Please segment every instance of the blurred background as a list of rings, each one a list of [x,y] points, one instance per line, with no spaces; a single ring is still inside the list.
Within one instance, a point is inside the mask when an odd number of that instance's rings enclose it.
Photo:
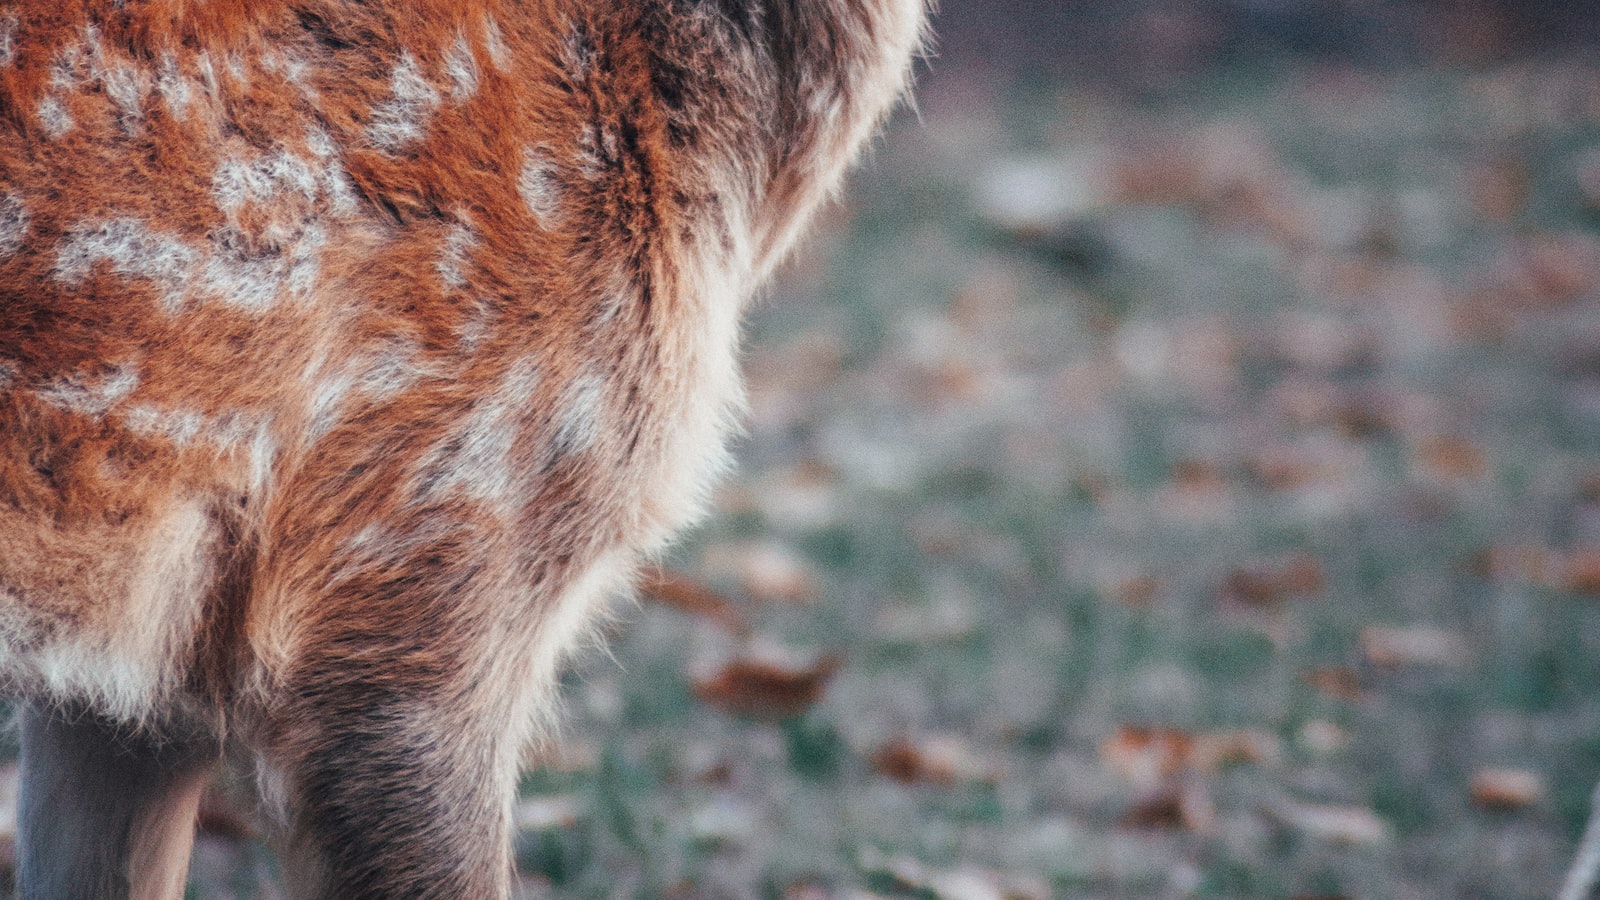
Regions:
[[[748,323],[751,424],[712,520],[688,538],[567,679],[567,730],[550,765],[528,774],[517,813],[522,881],[529,897],[1030,899],[1054,897],[1551,897],[1567,868],[1600,772],[1600,17],[1590,2],[1326,0],[943,0],[935,55],[920,65],[917,110],[903,110]],[[213,816],[198,848],[195,896],[251,896],[273,864],[223,816]]]

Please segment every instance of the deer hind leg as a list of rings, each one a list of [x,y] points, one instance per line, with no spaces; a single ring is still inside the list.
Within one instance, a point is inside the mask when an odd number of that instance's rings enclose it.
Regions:
[[[295,898],[484,898],[504,898],[510,891],[510,808],[517,776],[518,746],[526,729],[516,727],[490,677],[457,657],[427,659],[432,650],[402,647],[368,633],[318,638],[323,649],[303,656],[288,682],[258,747],[264,795],[288,828],[281,841]],[[446,671],[459,660],[462,672]]]
[[[20,710],[21,742],[17,895],[24,900],[71,898],[82,900],[174,900],[183,896],[200,794],[221,755],[219,740],[184,729],[137,729],[101,718],[81,708],[27,705]]]

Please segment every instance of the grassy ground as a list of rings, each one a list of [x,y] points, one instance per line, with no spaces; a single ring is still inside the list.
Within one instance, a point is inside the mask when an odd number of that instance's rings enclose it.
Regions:
[[[645,600],[568,677],[569,722],[559,759],[525,779],[518,855],[531,897],[920,897],[1536,897],[1555,891],[1600,774],[1600,558],[1600,443],[1600,73],[1548,64],[1475,73],[1307,71],[1202,78],[1169,92],[1132,98],[1073,89],[998,90],[943,74],[924,85],[921,120],[905,115],[749,324],[752,425],[715,516],[672,557],[677,606]],[[272,896],[273,863],[255,847],[204,835],[197,858],[195,896]]]
[[[717,516],[679,551],[672,566],[732,598],[750,633],[650,603],[615,629],[611,657],[592,656],[571,679],[571,742],[564,768],[529,775],[521,857],[532,889],[553,896],[815,897],[1184,896],[1535,897],[1555,891],[1600,772],[1600,574],[1590,553],[1600,546],[1600,217],[1600,79],[1591,71],[1549,65],[1478,73],[1305,71],[1206,80],[1137,101],[1070,90],[998,91],[936,79],[919,122],[906,116],[750,325],[754,421]],[[732,658],[795,666],[833,655],[843,662],[820,701],[799,719],[742,719],[695,695]]]

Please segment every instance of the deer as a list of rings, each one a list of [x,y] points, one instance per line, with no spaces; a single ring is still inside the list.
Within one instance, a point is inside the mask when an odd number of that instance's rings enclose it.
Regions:
[[[706,506],[743,406],[737,361],[741,315],[908,87],[910,66],[925,44],[926,0],[60,0],[0,5],[0,682],[15,705],[21,748],[17,888],[20,898],[180,898],[202,789],[225,760],[250,769],[295,898],[497,898],[511,892],[511,811],[524,754],[552,731],[559,672],[611,599]]]

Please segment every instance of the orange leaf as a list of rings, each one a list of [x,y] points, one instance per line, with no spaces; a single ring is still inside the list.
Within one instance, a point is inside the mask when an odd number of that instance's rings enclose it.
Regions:
[[[779,720],[800,715],[819,701],[828,683],[841,665],[839,656],[828,655],[810,665],[795,667],[768,661],[745,659],[731,661],[712,677],[694,681],[694,691],[700,699],[729,713],[767,720]]]
[[[1565,566],[1563,581],[1565,588],[1572,592],[1591,596],[1600,597],[1600,549],[1592,549],[1577,553],[1567,559]]]
[[[930,758],[908,740],[899,738],[885,745],[872,755],[871,762],[877,771],[897,781],[905,783],[927,782],[946,786],[953,785],[957,780],[955,771],[940,760]]]
[[[654,567],[643,573],[639,589],[646,597],[679,611],[711,620],[736,633],[748,632],[748,623],[730,600],[703,583],[684,574]]]
[[[1345,700],[1359,699],[1361,692],[1361,685],[1359,675],[1349,667],[1329,666],[1315,668],[1306,672],[1303,677],[1309,685],[1327,696]]]
[[[1470,796],[1474,805],[1484,809],[1499,811],[1511,811],[1533,805],[1542,799],[1546,792],[1544,779],[1533,772],[1513,769],[1482,769],[1473,774],[1470,785]]]

